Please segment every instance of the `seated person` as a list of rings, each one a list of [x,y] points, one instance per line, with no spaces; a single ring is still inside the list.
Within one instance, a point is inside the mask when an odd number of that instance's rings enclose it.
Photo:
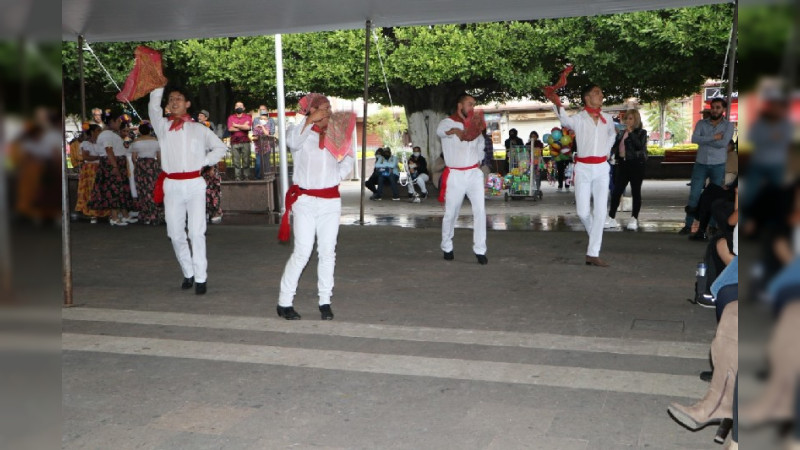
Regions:
[[[420,190],[420,195],[422,199],[427,198],[427,190],[426,183],[429,179],[426,159],[421,154],[421,148],[418,146],[414,146],[412,155],[408,161],[408,171],[411,179],[407,186],[408,188],[409,198],[412,198],[414,194],[414,184],[417,184]]]
[[[364,182],[365,186],[373,195],[377,194],[378,172],[377,167],[374,167],[373,172],[368,179]],[[379,147],[375,152],[376,163],[377,163],[377,159],[383,155],[384,149]]]
[[[376,189],[376,193],[369,199],[376,200],[381,200],[382,195],[382,191],[385,181],[389,181],[392,191],[392,201],[400,201],[398,188],[399,172],[398,158],[394,154],[393,156],[390,148],[386,146],[382,155],[377,158],[375,166],[378,172],[378,183]]]

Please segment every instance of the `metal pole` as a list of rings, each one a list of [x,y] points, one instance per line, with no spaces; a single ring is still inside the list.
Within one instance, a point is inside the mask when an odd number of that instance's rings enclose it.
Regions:
[[[733,20],[731,39],[731,46],[728,79],[728,98],[726,116],[730,121],[732,101],[732,97],[734,90],[734,79],[736,63],[736,59],[738,35],[738,1],[734,3]]]
[[[85,85],[84,60],[83,50],[84,44],[84,38],[81,34],[78,37],[78,62],[79,66],[80,88],[81,112],[81,121],[84,122],[87,120],[86,109]]]
[[[354,152],[354,156],[353,160],[354,162],[353,175],[350,181],[360,181],[359,173],[359,169],[358,158],[355,157],[356,153],[355,151],[358,147],[357,136],[357,132],[355,127],[352,134],[352,148]],[[354,101],[351,100],[351,112],[355,115],[354,108]]]
[[[278,124],[280,132],[279,145],[280,163],[280,174],[281,194],[279,199],[280,211],[285,213],[285,197],[289,187],[286,139],[285,97],[284,88],[284,74],[282,54],[282,34],[275,34],[275,41],[276,78],[277,90]]]
[[[7,299],[11,298],[12,288],[12,274],[10,226],[10,214],[8,202],[8,193],[7,184],[8,180],[5,169],[6,165],[7,152],[0,152],[0,295]],[[5,101],[2,89],[0,92],[0,117],[5,117]],[[0,144],[6,142],[5,130],[5,126],[0,126]]]
[[[368,102],[369,94],[369,72],[370,52],[371,20],[366,20],[365,43],[364,91],[363,98],[364,104],[363,108],[362,145],[361,170],[361,179],[366,181],[366,175],[365,170],[366,166],[367,128]],[[364,201],[365,193],[365,184],[361,182],[360,194],[360,224],[365,225],[364,211],[365,205]]]
[[[65,96],[63,88],[62,90],[62,120],[61,124],[63,137],[61,147],[62,205],[62,251],[64,302],[65,307],[73,306],[72,272],[71,261],[71,242],[69,204],[67,173],[67,163],[66,146],[64,143],[66,139],[65,114]]]

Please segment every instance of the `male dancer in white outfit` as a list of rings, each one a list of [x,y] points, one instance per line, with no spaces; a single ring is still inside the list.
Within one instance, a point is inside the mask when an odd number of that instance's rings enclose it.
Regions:
[[[174,87],[167,91],[166,111],[170,118],[165,118],[161,104],[165,88],[157,88],[150,93],[149,118],[160,144],[162,173],[156,187],[154,196],[157,202],[162,191],[168,233],[184,277],[181,289],[190,289],[194,283],[196,295],[206,294],[207,285],[207,267],[205,233],[206,229],[206,183],[201,174],[203,167],[217,164],[225,155],[227,147],[210,129],[199,123],[193,122],[187,111],[191,103],[185,91]],[[190,247],[185,229],[188,229],[188,239],[192,242]],[[158,183],[164,183],[160,188]]]
[[[454,259],[453,245],[454,227],[465,195],[469,198],[473,213],[473,250],[480,265],[489,264],[486,255],[486,220],[484,190],[484,176],[479,166],[484,156],[485,139],[480,131],[470,129],[481,126],[473,124],[470,120],[473,116],[476,100],[468,94],[461,94],[458,98],[457,108],[454,114],[440,122],[437,128],[437,134],[441,140],[446,167],[441,180],[439,201],[445,203],[445,214],[443,219],[441,248],[444,254],[444,259],[449,261]]]
[[[590,237],[586,257],[586,265],[605,267],[609,264],[599,258],[605,221],[607,214],[607,202],[609,191],[609,167],[607,162],[616,134],[612,116],[601,111],[604,98],[601,88],[596,85],[590,85],[583,89],[581,96],[584,103],[584,109],[579,113],[569,116],[561,105],[558,97],[553,93],[554,98],[548,98],[555,104],[554,108],[562,125],[575,131],[577,146],[576,163],[574,169],[574,182],[577,213]],[[589,205],[593,199],[593,208]]]
[[[293,302],[300,277],[311,255],[316,238],[318,257],[318,302],[322,320],[333,320],[333,315],[330,304],[334,282],[335,254],[341,210],[341,200],[338,188],[341,181],[350,173],[354,159],[352,152],[339,161],[325,146],[330,144],[324,139],[331,116],[331,106],[329,100],[321,94],[309,94],[301,100],[299,111],[304,117],[286,132],[286,142],[292,153],[294,164],[293,185],[286,194],[286,208],[279,235],[281,241],[289,240],[289,213],[293,215],[294,250],[286,264],[281,280],[277,314],[288,320],[297,320],[302,317],[293,307]],[[354,127],[355,116],[351,120]]]

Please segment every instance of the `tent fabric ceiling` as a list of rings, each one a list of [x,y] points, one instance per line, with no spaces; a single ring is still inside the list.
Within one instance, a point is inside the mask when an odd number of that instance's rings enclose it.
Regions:
[[[176,40],[199,38],[265,35],[362,28],[369,19],[376,27],[485,22],[599,15],[634,11],[684,7],[726,2],[718,0],[299,0],[279,2],[272,0],[199,0],[165,1],[142,0],[125,6],[121,3],[107,0],[62,0],[62,40],[74,42],[81,34],[89,42]]]

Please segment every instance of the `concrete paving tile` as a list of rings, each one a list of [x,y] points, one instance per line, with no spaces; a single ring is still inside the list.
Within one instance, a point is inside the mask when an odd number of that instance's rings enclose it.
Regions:
[[[62,450],[105,450],[109,449],[122,450],[147,450],[156,448],[177,434],[173,432],[146,427],[140,427],[109,424],[95,427],[84,431],[85,434],[78,434],[65,428],[65,433],[62,439]]]
[[[612,436],[617,443],[624,445],[637,445],[642,419],[638,418],[628,418],[587,414],[575,409],[575,412],[560,413],[555,417],[550,428],[545,435],[549,437],[561,437],[591,441],[603,436]]]
[[[494,402],[477,402],[469,407],[463,420],[459,423],[459,427],[470,429],[490,429],[500,435],[515,436],[541,436],[546,433],[556,415],[556,411]]]
[[[637,445],[641,448],[671,448],[692,449],[707,448],[712,445],[715,445],[713,441],[717,426],[710,426],[695,432],[688,430],[673,420],[665,413],[663,417],[659,418],[644,417]]]
[[[227,405],[193,404],[189,403],[167,413],[152,421],[150,425],[154,428],[175,431],[213,435],[223,435],[231,428],[254,413],[255,409],[249,408],[235,407]]]
[[[151,449],[156,450],[224,450],[252,448],[256,441],[255,439],[247,439],[235,437],[203,434],[195,433],[181,432],[167,439]]]
[[[532,449],[541,450],[588,450],[588,442],[583,440],[564,438],[556,438],[540,436],[498,436],[488,445],[487,450],[528,450]]]

